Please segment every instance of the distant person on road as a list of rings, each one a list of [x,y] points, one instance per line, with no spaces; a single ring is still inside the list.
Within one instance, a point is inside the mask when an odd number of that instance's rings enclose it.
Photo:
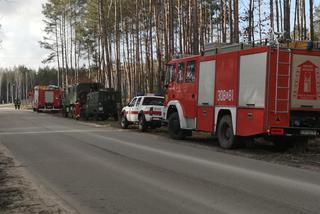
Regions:
[[[18,100],[16,99],[15,98],[14,103],[15,109],[19,108],[18,107]]]
[[[17,107],[19,111],[20,109],[21,103],[20,99],[17,99]]]
[[[75,117],[78,121],[80,118],[81,105],[79,100],[77,100],[75,104],[74,115],[75,113]]]

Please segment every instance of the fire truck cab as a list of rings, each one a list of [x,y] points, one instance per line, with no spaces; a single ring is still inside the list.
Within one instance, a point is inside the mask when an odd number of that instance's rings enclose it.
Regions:
[[[167,64],[166,81],[165,109],[163,115],[164,119],[168,121],[168,130],[171,137],[175,139],[180,139],[192,134],[193,130],[209,132],[217,136],[220,146],[227,149],[235,148],[238,144],[240,138],[261,136],[271,138],[277,143],[283,144],[289,140],[299,139],[301,141],[306,141],[311,137],[320,136],[320,51],[319,47],[311,49],[298,49],[276,45],[267,45],[247,48],[241,44],[219,49],[212,47],[204,51],[202,55],[193,56],[174,59]]]

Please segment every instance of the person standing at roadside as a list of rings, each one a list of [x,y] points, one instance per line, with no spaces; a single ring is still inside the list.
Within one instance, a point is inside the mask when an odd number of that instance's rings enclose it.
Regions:
[[[15,98],[14,103],[15,109],[17,109],[18,104],[18,100],[16,99]]]
[[[75,104],[74,115],[75,113],[75,117],[78,121],[80,118],[81,105],[79,100],[77,100]]]
[[[17,109],[20,110],[21,103],[20,99],[17,99]]]

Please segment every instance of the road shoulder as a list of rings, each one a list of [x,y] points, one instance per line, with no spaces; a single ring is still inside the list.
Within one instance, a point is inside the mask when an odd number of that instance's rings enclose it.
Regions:
[[[43,186],[31,175],[21,163],[17,162],[8,149],[0,142],[0,213],[9,214],[21,213],[28,214],[56,214],[54,213],[62,214],[66,213],[75,214],[78,213],[70,207],[54,193]]]

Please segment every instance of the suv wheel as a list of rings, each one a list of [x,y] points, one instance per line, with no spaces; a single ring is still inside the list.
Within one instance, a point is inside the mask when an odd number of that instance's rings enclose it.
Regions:
[[[127,129],[129,124],[127,118],[126,120],[126,116],[124,115],[122,115],[121,118],[120,125],[121,123],[121,128],[126,129]]]
[[[224,115],[220,120],[218,126],[217,134],[218,138],[219,145],[223,148],[226,149],[231,149],[236,147],[237,145],[237,140],[235,135],[234,135],[232,123],[232,119],[230,115]]]
[[[147,130],[147,126],[145,118],[146,117],[142,114],[139,118],[138,125],[140,131],[145,132]]]
[[[174,112],[169,116],[168,129],[169,134],[171,138],[178,140],[181,140],[185,138],[185,134],[184,130],[180,128],[180,123],[179,116],[177,112]]]

